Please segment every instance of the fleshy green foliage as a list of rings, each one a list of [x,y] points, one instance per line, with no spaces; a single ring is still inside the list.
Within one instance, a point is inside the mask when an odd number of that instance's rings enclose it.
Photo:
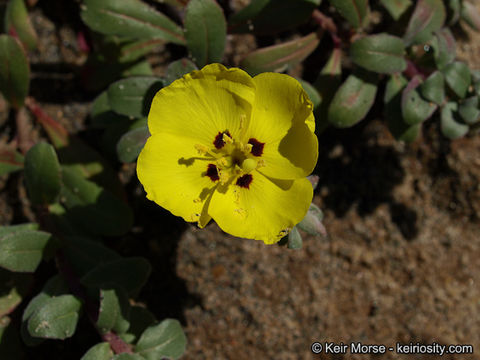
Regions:
[[[37,46],[37,36],[28,16],[27,10],[25,5],[24,0],[12,0],[7,3],[5,18],[5,32],[11,35],[16,34],[22,43],[30,50],[34,50]]]
[[[264,35],[276,33],[293,28],[303,23],[307,22],[313,11],[321,2],[321,0],[258,0],[252,2],[247,6],[231,16],[229,20],[230,28],[232,32],[237,33],[251,32]]]
[[[226,21],[221,7],[213,0],[191,0],[187,5],[184,23],[186,41],[193,60],[200,68],[209,63],[222,61],[226,39]]]
[[[384,73],[390,73],[401,72],[406,69],[405,50],[404,43],[400,38],[383,33],[364,37],[352,43],[350,50],[350,55],[353,62],[362,67],[373,72]]]
[[[30,71],[28,61],[20,43],[12,37],[7,35],[0,35],[0,91],[4,96],[14,107],[18,108],[22,107],[29,90],[29,83]]]
[[[333,98],[328,111],[328,121],[333,125],[340,128],[349,127],[354,125],[365,117],[373,104],[377,90],[377,84],[365,76],[361,76],[352,74],[347,79],[340,87]]]
[[[246,56],[241,63],[241,67],[253,76],[263,72],[274,71],[282,71],[291,66],[300,62],[310,55],[320,42],[316,34],[312,33],[300,39],[284,43],[280,45],[276,45],[255,51]]]
[[[184,43],[184,39],[182,31],[180,27],[167,17],[139,0],[125,0],[121,1],[111,0],[86,0],[83,5],[82,10],[82,19],[90,28],[98,32],[109,35],[117,35],[132,39],[155,39],[157,38],[182,44]]]
[[[25,183],[32,203],[38,205],[54,203],[58,197],[61,187],[61,171],[59,162],[53,146],[44,142],[40,142],[31,148],[26,155],[25,160]]]
[[[353,28],[359,28],[363,26],[368,20],[369,4],[368,0],[330,0],[331,3],[339,12],[349,23]]]

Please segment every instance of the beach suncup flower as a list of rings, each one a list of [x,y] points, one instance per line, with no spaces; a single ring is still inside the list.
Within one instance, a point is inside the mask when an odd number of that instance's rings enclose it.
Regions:
[[[211,64],[198,71],[194,71],[177,80],[157,93],[153,100],[148,118],[148,127],[151,134],[138,158],[137,173],[149,199],[188,222],[197,222],[201,229],[213,218],[222,230],[235,236],[260,240],[268,244],[275,243],[288,233],[306,214],[312,200],[313,190],[307,178],[316,164],[318,153],[318,140],[314,133],[315,123],[310,100],[298,81],[287,75],[275,73],[263,73],[253,78],[239,68],[228,69],[219,64]]]

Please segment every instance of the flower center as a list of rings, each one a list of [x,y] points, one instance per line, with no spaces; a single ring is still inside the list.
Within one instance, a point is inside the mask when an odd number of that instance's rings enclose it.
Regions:
[[[250,185],[254,179],[253,171],[261,167],[266,166],[264,160],[259,158],[262,156],[265,144],[254,138],[250,138],[247,143],[234,140],[227,128],[227,130],[218,133],[212,141],[212,147],[201,145],[195,145],[197,151],[201,154],[211,158],[203,175],[208,177],[214,182],[219,181],[222,185],[231,184],[244,188],[249,189]]]

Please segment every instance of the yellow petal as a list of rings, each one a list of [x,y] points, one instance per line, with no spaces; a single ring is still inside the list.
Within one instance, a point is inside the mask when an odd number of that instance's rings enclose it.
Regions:
[[[226,130],[234,137],[238,137],[242,119],[249,118],[255,95],[253,80],[248,74],[238,68],[228,69],[219,64],[212,64],[186,75],[182,78],[175,81],[170,85],[160,90],[154,97],[148,119],[148,126],[151,134],[166,133],[186,137],[195,138],[197,142],[211,147],[216,135]]]
[[[263,240],[267,244],[277,243],[292,228],[303,219],[313,198],[313,190],[309,181],[305,178],[294,180],[281,180],[268,178],[255,171],[251,175],[252,179],[248,189],[233,184],[229,186],[219,186],[215,191],[212,197],[208,212],[217,223],[222,230],[235,236],[259,240]]]
[[[261,158],[265,161],[265,167],[261,169],[262,173],[268,176],[281,179],[294,179],[308,176],[315,166],[318,155],[318,140],[314,133],[315,127],[315,122],[312,110],[313,106],[299,82],[288,75],[273,73],[264,73],[255,77],[256,93],[255,103],[248,129],[247,136],[265,144]]]
[[[206,174],[209,164],[214,163],[198,155],[195,149],[195,140],[169,134],[157,134],[150,137],[139,156],[137,164],[137,175],[147,194],[147,198],[168,210],[177,216],[183,217],[185,221],[192,222],[198,221],[201,227],[205,226],[210,219],[207,210],[208,204],[214,188],[219,181],[213,182]]]

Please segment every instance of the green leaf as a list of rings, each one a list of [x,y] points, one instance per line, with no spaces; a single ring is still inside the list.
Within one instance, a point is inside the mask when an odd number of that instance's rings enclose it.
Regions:
[[[16,35],[29,50],[34,50],[37,46],[37,41],[38,41],[36,33],[30,21],[25,4],[23,0],[10,0],[7,4],[5,16],[5,32],[14,36]]]
[[[0,148],[0,176],[13,172],[17,171],[23,168],[24,164],[24,157],[18,152],[14,149],[10,147],[5,146]]]
[[[411,143],[416,140],[419,136],[421,132],[422,125],[421,123],[413,125],[409,125],[404,122],[400,116],[392,116],[387,119],[387,123],[390,131],[394,137],[398,141],[403,141],[407,143]]]
[[[310,206],[308,211],[304,218],[296,227],[306,232],[311,235],[318,236],[318,235],[327,236],[326,231],[324,226],[322,222],[324,216],[322,211],[316,205],[312,203]]]
[[[438,107],[437,105],[427,101],[423,100],[417,90],[422,81],[419,76],[415,76],[403,91],[402,97],[402,101],[401,105],[403,118],[406,124],[411,125],[418,124],[426,120],[431,117]]]
[[[302,61],[312,53],[319,43],[319,39],[316,33],[312,33],[302,38],[277,45],[266,47],[249,53],[241,62],[239,66],[253,76],[263,72],[282,71],[289,67]]]
[[[165,81],[165,86],[169,85],[174,81],[180,78],[186,74],[198,69],[196,65],[187,58],[183,58],[169,64],[166,70]]]
[[[111,285],[113,284],[117,287],[121,287],[130,294],[133,294],[139,291],[146,282],[151,271],[151,267],[148,261],[143,258],[137,257],[131,257],[133,258],[115,260],[110,262],[99,265],[82,277],[81,281],[85,286],[92,287],[101,287],[105,284]]]
[[[95,39],[95,43],[98,43],[99,50],[107,63],[112,63],[131,64],[137,61],[157,48],[161,47],[165,42],[160,39],[154,39],[136,40],[134,41],[113,35],[108,36],[99,36],[99,40]]]
[[[464,100],[464,101],[459,104],[458,112],[460,116],[466,124],[471,125],[477,123],[480,119],[479,101],[478,96],[474,96]]]
[[[129,117],[115,113],[111,108],[108,97],[108,91],[106,90],[96,97],[92,105],[92,108],[90,114],[91,124],[96,128],[103,128],[109,125],[124,121],[129,119]]]
[[[475,5],[472,4],[467,1],[463,1],[462,3],[461,16],[464,21],[473,29],[477,31],[480,31],[480,15]]]
[[[311,84],[306,81],[299,78],[296,79],[300,82],[300,83],[308,95],[310,100],[312,103],[314,107],[314,109],[321,103],[322,99],[319,93],[315,87]]]
[[[20,230],[15,227],[4,227],[0,229],[0,266],[8,270],[16,272],[34,272],[42,259],[43,254],[51,238],[50,234],[44,232],[33,230]]]
[[[357,29],[365,25],[365,21],[368,20],[368,15],[369,11],[368,0],[330,0],[330,2],[338,11],[349,23],[353,27]]]
[[[147,360],[157,360],[164,357],[176,359],[180,357],[184,353],[186,345],[186,338],[180,324],[177,320],[170,319],[166,319],[159,324],[146,329],[139,340],[135,349],[137,352]]]
[[[148,114],[152,100],[156,93],[163,87],[163,83],[162,79],[155,77],[132,77],[120,80],[110,85],[108,89],[108,101],[113,111],[119,114],[134,117],[144,117]]]
[[[405,123],[402,116],[401,99],[402,101],[402,93],[408,82],[401,74],[393,74],[387,82],[384,98],[385,108],[384,107],[386,121],[389,129],[393,136],[399,141],[403,141],[409,143],[417,139],[421,130],[421,124],[411,125]]]
[[[10,314],[20,303],[27,294],[33,280],[31,275],[14,273],[1,269],[0,270],[0,319],[4,316]]]
[[[302,237],[298,230],[296,226],[295,225],[287,236],[288,237],[287,248],[297,250],[297,249],[301,249],[303,245],[303,242]]]
[[[399,20],[400,18],[405,12],[412,4],[412,0],[380,0],[381,4],[385,7],[394,20]]]
[[[457,103],[453,102],[448,102],[443,108],[441,112],[441,130],[443,135],[451,139],[456,139],[464,136],[469,130],[469,126],[461,123],[457,121],[457,113],[458,107]]]
[[[390,76],[390,77],[387,83],[384,95],[384,103],[388,105],[394,101],[398,100],[398,105],[400,105],[401,95],[402,91],[409,82],[400,74],[394,74]]]
[[[116,236],[121,235],[130,230],[133,222],[133,215],[129,206],[111,193],[93,182],[86,179],[80,174],[72,169],[63,167],[63,186],[61,192],[61,202],[68,210],[68,217],[75,223],[89,230],[94,234],[109,236]]]
[[[10,318],[5,316],[6,317],[0,317],[0,358],[6,360],[15,359],[25,359],[26,357],[22,349],[24,348],[21,343],[18,331],[15,323]]]
[[[28,330],[31,335],[35,337],[54,339],[60,339],[62,340],[70,337],[74,334],[79,317],[79,313],[82,305],[81,301],[73,295],[61,295],[61,296],[49,298],[41,307],[37,309],[33,315],[28,319]]]
[[[268,35],[294,28],[306,22],[311,16],[314,9],[321,4],[321,0],[257,0],[249,2],[251,3],[232,16],[229,20],[229,31],[236,33],[253,32],[259,35]]]
[[[443,74],[439,71],[435,71],[425,80],[423,84],[420,85],[420,91],[422,96],[426,99],[433,102],[438,105],[442,104],[445,98],[445,83]]]
[[[30,73],[29,64],[21,44],[12,37],[7,35],[0,35],[0,91],[9,103],[17,109],[22,107],[29,90]]]
[[[111,250],[100,243],[78,236],[65,236],[63,240],[64,248],[64,253],[68,260],[70,265],[78,276],[83,276],[97,266],[101,264],[110,262],[121,258],[117,253]]]
[[[454,61],[456,57],[456,43],[454,38],[449,28],[444,28],[439,31],[435,33],[435,36],[432,42],[432,46],[434,50],[434,58],[438,68],[442,69],[448,64]]]
[[[461,1],[459,0],[449,0],[448,2],[448,6],[450,14],[450,18],[447,24],[451,26],[457,23],[460,18],[461,10]]]
[[[317,90],[320,96],[320,103],[314,111],[316,122],[316,132],[320,133],[326,129],[329,125],[328,118],[328,110],[332,100],[341,83],[341,79],[342,69],[341,65],[342,61],[342,50],[339,48],[334,48],[326,64],[321,71],[313,85]]]
[[[461,62],[455,62],[444,66],[446,67],[442,70],[445,76],[446,82],[451,90],[460,98],[465,98],[469,87],[471,84],[471,76],[470,71],[467,65]]]
[[[21,329],[20,333],[23,341],[29,346],[34,346],[39,344],[43,342],[43,339],[37,338],[31,336],[28,330],[28,321],[33,314],[38,310],[44,306],[52,297],[62,295],[68,293],[68,287],[63,279],[60,275],[56,275],[48,280],[41,292],[31,300],[23,312]]]
[[[60,165],[55,151],[52,145],[44,142],[40,142],[33,146],[27,153],[25,157],[25,181],[29,197],[32,203],[36,205],[50,204],[55,202],[60,192],[61,186],[61,174]]]
[[[422,44],[428,42],[436,31],[440,29],[444,24],[446,17],[446,11],[442,0],[418,0],[414,11],[410,19],[404,38],[406,45],[417,44]]]
[[[27,231],[38,230],[39,226],[35,223],[25,223],[23,224],[14,225],[6,226],[0,226],[0,237],[6,235],[23,232]]]
[[[116,355],[111,359],[113,360],[145,360],[145,358],[137,354],[133,354],[124,353],[117,355]]]
[[[161,13],[139,0],[85,0],[81,14],[82,20],[93,30],[106,35],[116,35],[131,39],[161,39],[180,44],[185,44],[182,29],[171,20]]]
[[[105,342],[97,344],[91,348],[84,354],[80,360],[110,360],[113,356],[113,352],[110,347],[109,343]]]
[[[144,331],[149,327],[156,323],[155,316],[147,309],[143,307],[137,306],[132,306],[130,310],[130,327],[126,335],[129,335],[132,341],[139,339]]]
[[[143,148],[147,140],[150,135],[149,131],[147,127],[134,129],[124,134],[120,139],[117,145],[117,152],[119,160],[126,163],[135,161]]]
[[[112,330],[117,334],[121,334],[126,332],[130,326],[129,321],[130,311],[128,295],[123,289],[119,288],[116,289],[112,288],[100,289],[100,304],[99,313],[96,325],[100,332],[104,334]]]
[[[191,54],[193,60],[200,68],[209,63],[222,61],[226,40],[226,23],[222,8],[217,3],[215,0],[191,0],[186,9],[184,24],[185,28],[185,36],[188,50]]]
[[[352,61],[358,65],[363,67],[368,70],[379,73],[388,73],[401,72],[405,70],[407,66],[406,61],[404,57],[405,53],[405,48],[402,39],[385,33],[370,35],[355,41],[350,48],[350,54]]]
[[[351,74],[347,79],[340,87],[336,93],[330,105],[328,113],[328,121],[336,127],[342,128],[351,127],[363,119],[368,113],[374,102],[377,91],[377,84],[366,76]]]

